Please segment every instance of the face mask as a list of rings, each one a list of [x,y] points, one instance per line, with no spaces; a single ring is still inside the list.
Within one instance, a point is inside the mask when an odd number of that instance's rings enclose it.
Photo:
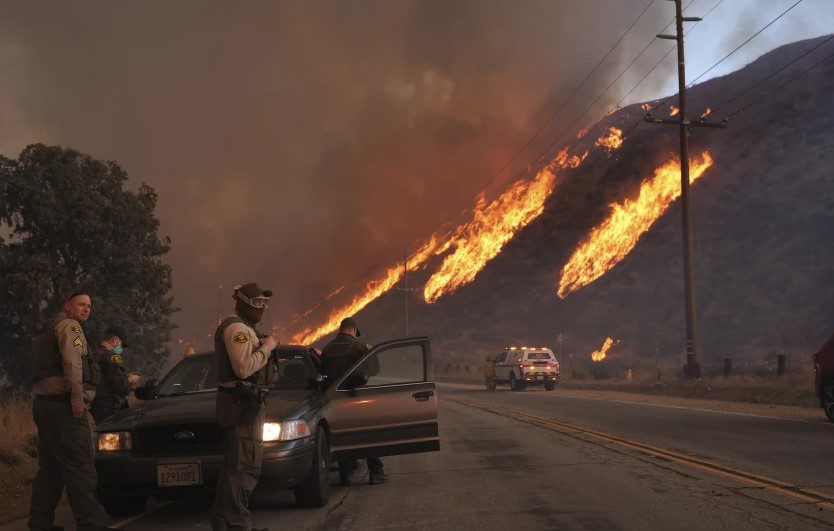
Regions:
[[[123,349],[122,345],[116,345],[113,350],[116,354],[120,355],[123,353]]]
[[[253,325],[259,323],[261,320],[264,312],[264,308],[255,308],[239,299],[236,302],[236,312],[239,316]]]

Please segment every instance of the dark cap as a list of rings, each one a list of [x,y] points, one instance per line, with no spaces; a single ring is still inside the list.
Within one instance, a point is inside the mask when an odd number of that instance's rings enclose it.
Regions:
[[[273,292],[270,290],[262,289],[258,284],[253,282],[254,283],[248,283],[238,287],[235,291],[240,293],[250,300],[254,298],[263,297],[269,298],[273,296]]]
[[[356,321],[353,317],[349,317],[343,319],[340,324],[340,330],[341,330],[348,326],[351,326],[355,328],[357,337],[361,336],[359,328]]]
[[[83,295],[87,295],[89,298],[89,292],[83,289],[76,289],[66,294],[66,296],[64,300],[65,303],[70,301],[76,297]]]
[[[124,328],[117,326],[110,326],[105,330],[104,335],[105,338],[113,337],[114,336],[119,338],[123,346],[128,346],[126,340],[126,334]]]

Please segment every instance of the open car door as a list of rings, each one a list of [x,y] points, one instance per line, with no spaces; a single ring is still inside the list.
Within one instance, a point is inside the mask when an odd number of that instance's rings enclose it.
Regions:
[[[437,398],[432,371],[430,343],[426,336],[388,341],[377,345],[328,389],[331,410],[329,431],[334,459],[349,459],[423,452],[440,450],[437,417]]]

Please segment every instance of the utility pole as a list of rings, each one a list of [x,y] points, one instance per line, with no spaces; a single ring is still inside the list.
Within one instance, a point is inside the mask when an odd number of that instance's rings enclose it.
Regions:
[[[706,122],[703,118],[699,121],[694,123],[687,120],[686,95],[686,84],[683,22],[700,22],[700,17],[684,17],[682,11],[682,0],[669,0],[675,2],[676,12],[676,35],[656,35],[661,39],[676,40],[678,56],[679,106],[679,114],[676,120],[653,118],[650,114],[645,117],[645,122],[678,125],[680,132],[681,186],[683,244],[683,262],[686,326],[686,356],[685,377],[690,378],[700,378],[699,353],[696,338],[696,310],[692,260],[692,236],[688,139],[692,127],[726,128],[726,119],[719,123]]]
[[[405,337],[409,337],[408,312],[408,295],[411,290],[408,286],[408,263],[407,244],[403,243],[399,245],[403,248],[403,287],[398,287],[397,289],[403,292],[404,296],[403,303],[404,317],[405,333]]]

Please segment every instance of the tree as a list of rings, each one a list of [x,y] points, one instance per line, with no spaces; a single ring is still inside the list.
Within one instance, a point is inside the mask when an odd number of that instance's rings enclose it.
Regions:
[[[17,161],[0,156],[0,317],[0,370],[11,384],[18,385],[28,382],[28,359],[31,340],[50,323],[62,305],[66,293],[77,288],[88,290],[92,296],[93,310],[85,329],[89,341],[95,345],[108,325],[117,324],[126,329],[133,353],[128,358],[129,368],[146,375],[157,374],[171,353],[166,344],[174,327],[170,319],[175,310],[170,293],[172,286],[172,270],[161,258],[170,250],[170,239],[157,236],[159,223],[154,215],[157,199],[155,191],[144,183],[135,192],[125,189],[128,177],[125,171],[112,161],[102,161],[71,149],[34,144],[23,149]]]

